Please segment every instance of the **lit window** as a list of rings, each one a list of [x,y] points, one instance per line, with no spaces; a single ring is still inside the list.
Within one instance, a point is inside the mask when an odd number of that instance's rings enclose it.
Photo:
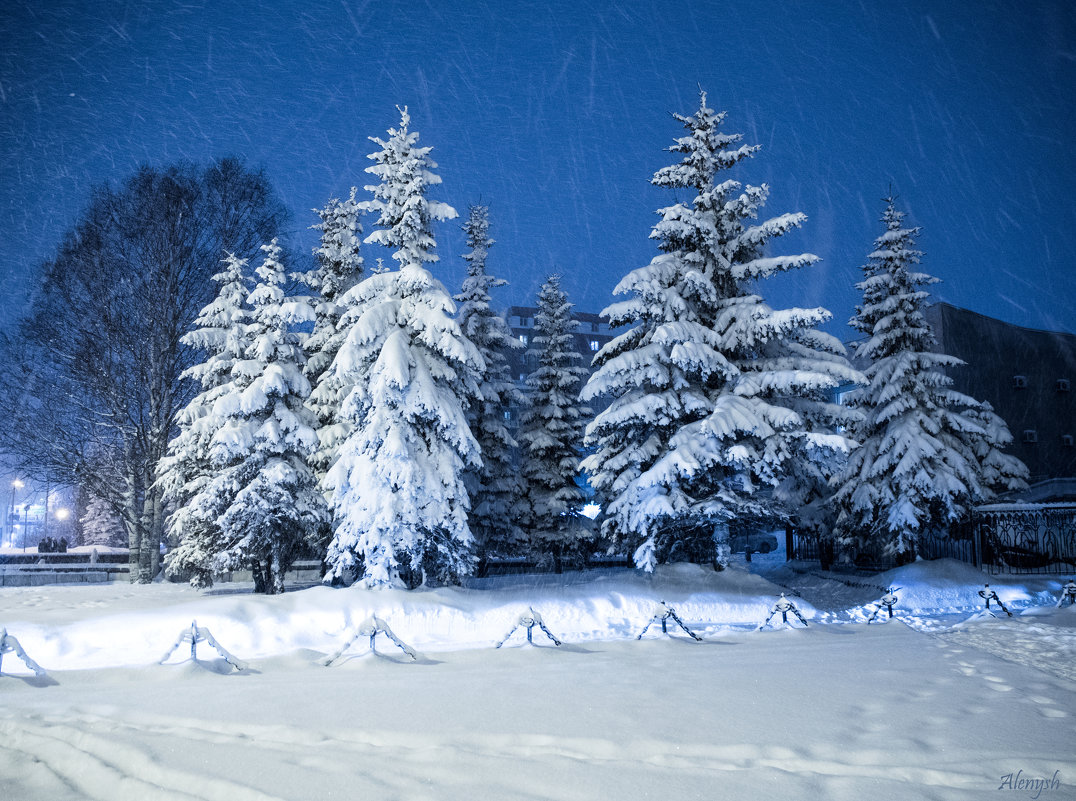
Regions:
[[[520,334],[519,337],[520,342],[524,345],[527,345],[529,340],[528,335],[524,334]]]
[[[589,345],[591,351],[596,352],[599,350],[600,345],[598,340],[590,340]]]

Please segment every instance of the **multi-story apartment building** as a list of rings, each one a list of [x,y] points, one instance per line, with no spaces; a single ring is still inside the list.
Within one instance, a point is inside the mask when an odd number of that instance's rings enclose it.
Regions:
[[[534,318],[537,311],[536,307],[511,306],[508,310],[507,321],[512,334],[525,346],[510,355],[510,364],[513,375],[518,382],[523,382],[527,374],[533,370],[536,366],[533,356],[528,357],[525,352],[532,347],[531,340],[534,333]],[[574,335],[576,351],[580,354],[580,365],[589,368],[594,354],[615,336],[610,330],[607,320],[596,314],[576,311],[573,315],[577,326]]]
[[[1076,334],[1024,328],[965,309],[939,302],[926,309],[926,318],[931,325],[940,351],[964,360],[967,366],[949,369],[955,389],[978,400],[989,402],[1011,430],[1014,442],[1007,450],[1028,466],[1031,484],[1051,481],[1056,487],[1076,485]]]

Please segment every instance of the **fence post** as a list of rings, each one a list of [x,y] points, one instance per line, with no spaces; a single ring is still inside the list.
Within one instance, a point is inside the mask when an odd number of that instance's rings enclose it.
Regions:
[[[973,510],[971,518],[973,537],[973,556],[975,567],[980,570],[982,569],[982,556],[981,529],[980,520]]]

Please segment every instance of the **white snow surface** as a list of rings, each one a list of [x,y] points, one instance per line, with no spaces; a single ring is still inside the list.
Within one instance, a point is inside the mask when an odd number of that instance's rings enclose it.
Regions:
[[[4,799],[40,799],[689,799],[978,799],[995,796],[1008,774],[1059,779],[1059,789],[1043,789],[1040,799],[1072,798],[1076,787],[1076,608],[1053,608],[1063,577],[991,577],[955,561],[920,562],[872,578],[828,572],[772,554],[720,573],[692,565],[661,566],[651,579],[626,569],[474,580],[469,587],[401,591],[300,587],[276,597],[255,596],[241,583],[201,592],[184,585],[90,585],[0,589],[0,621],[50,677],[37,679],[9,652],[0,677],[0,771]],[[330,668],[320,664],[373,614],[419,652],[416,663],[386,641],[373,657],[362,637]],[[156,663],[194,619],[249,668],[236,672],[203,642],[195,664],[183,647],[163,665]],[[516,636],[498,651],[492,647],[532,606],[563,646]],[[696,644],[670,625],[667,638],[653,625],[642,642],[634,641],[662,600],[705,640]],[[758,629],[781,592],[788,594],[810,626]],[[897,618],[883,625],[864,623],[885,586],[898,587]],[[983,617],[978,592],[988,581],[1015,615]]]

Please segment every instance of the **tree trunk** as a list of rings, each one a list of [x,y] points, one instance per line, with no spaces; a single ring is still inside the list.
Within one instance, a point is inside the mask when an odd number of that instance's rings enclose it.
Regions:
[[[280,594],[284,592],[285,568],[281,561],[279,553],[275,548],[272,553],[268,569],[269,573],[267,591],[270,594]]]
[[[141,529],[141,545],[138,562],[139,582],[145,584],[150,583],[155,575],[153,568],[155,561],[159,560],[159,545],[153,542],[152,530],[153,522],[153,506],[151,494],[147,492],[144,496],[141,513],[139,517],[139,525]]]
[[[123,519],[128,535],[129,557],[129,579],[131,583],[141,583],[139,567],[140,563],[140,555],[143,544],[142,529],[137,507],[137,490],[134,472],[130,467],[130,459],[128,450],[128,467],[124,492],[124,512]]]
[[[252,558],[250,564],[255,593],[263,594],[267,592],[267,588],[266,573],[260,560]]]
[[[161,571],[161,558],[160,547],[163,540],[165,517],[161,492],[154,486],[151,492],[151,505],[150,538],[152,544],[150,564],[151,579],[156,577]]]

